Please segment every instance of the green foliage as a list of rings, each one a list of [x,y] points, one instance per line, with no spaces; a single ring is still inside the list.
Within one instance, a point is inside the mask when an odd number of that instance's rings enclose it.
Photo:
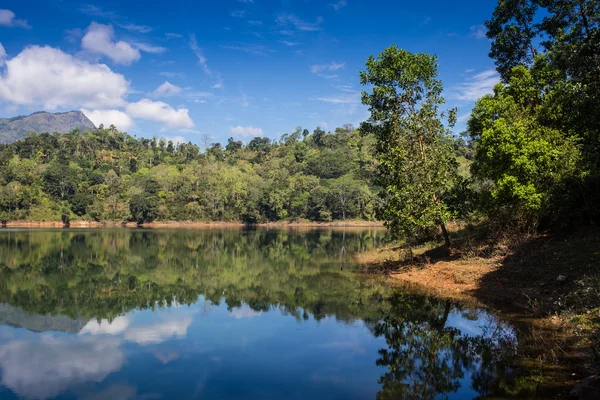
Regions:
[[[362,132],[375,136],[378,161],[380,196],[384,203],[379,214],[394,235],[413,235],[440,224],[445,234],[444,225],[452,216],[444,199],[452,192],[458,174],[457,165],[450,142],[448,132],[442,123],[439,108],[444,102],[441,82],[437,78],[437,57],[426,54],[413,54],[392,45],[379,54],[378,58],[370,57],[366,64],[366,70],[361,72],[361,84],[374,86],[371,93],[363,92],[361,101],[370,108],[371,118],[361,126]],[[450,112],[450,123],[454,119],[455,111]]]
[[[32,134],[25,139],[0,148],[0,212],[5,214],[7,220],[59,221],[64,214],[71,220],[126,221],[146,222],[158,220],[241,221],[251,223],[282,220],[300,220],[323,221],[351,219],[373,220],[375,216],[376,166],[373,135],[360,135],[350,124],[330,133],[317,128],[314,134],[300,128],[278,141],[262,138],[253,138],[247,146],[230,138],[225,149],[219,144],[214,144],[202,154],[197,146],[190,143],[173,144],[163,140],[132,137],[113,128],[63,134]]]
[[[473,172],[481,182],[491,184],[488,204],[494,209],[500,208],[517,218],[524,216],[533,221],[547,220],[572,222],[574,217],[578,220],[596,221],[600,216],[596,203],[600,200],[600,94],[600,2],[588,0],[501,0],[498,4],[491,19],[486,22],[487,35],[492,41],[491,55],[495,60],[504,84],[496,88],[493,96],[486,96],[478,101],[469,124],[469,130],[476,153]]]
[[[468,125],[471,137],[476,143],[477,150],[472,168],[474,175],[483,180],[490,180],[494,183],[491,192],[491,206],[496,212],[505,207],[507,214],[529,218],[546,215],[552,211],[555,197],[565,189],[562,184],[567,178],[576,174],[576,167],[580,157],[577,138],[566,135],[558,129],[540,124],[540,114],[544,109],[544,96],[542,90],[537,86],[531,72],[521,65],[514,68],[508,83],[497,85],[493,95],[487,95],[477,102]]]

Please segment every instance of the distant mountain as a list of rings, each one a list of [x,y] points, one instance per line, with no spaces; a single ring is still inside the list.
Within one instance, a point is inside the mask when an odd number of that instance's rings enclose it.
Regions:
[[[53,133],[57,132],[62,133],[69,132],[75,129],[79,129],[82,131],[86,129],[95,129],[94,124],[80,111],[73,111],[61,113],[51,113],[40,111],[27,116],[19,116],[11,118],[0,118],[0,144],[7,144],[25,138],[29,132],[43,133],[46,132]]]

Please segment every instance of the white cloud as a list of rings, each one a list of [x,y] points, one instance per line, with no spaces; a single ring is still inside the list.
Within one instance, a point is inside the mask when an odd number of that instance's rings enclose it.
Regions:
[[[475,101],[487,94],[492,93],[494,87],[500,80],[499,74],[494,69],[489,69],[467,78],[465,82],[451,87],[450,92],[448,97],[452,99],[464,101]]]
[[[303,31],[316,31],[321,30],[321,25],[324,20],[320,15],[313,24],[302,20],[296,17],[295,15],[286,13],[282,13],[277,16],[276,21],[277,24],[283,26],[289,26],[293,27],[298,30]],[[290,32],[286,32],[283,34],[287,34]]]
[[[80,330],[79,334],[104,335],[116,335],[121,333],[125,331],[131,322],[129,317],[125,316],[119,316],[110,322],[106,319],[102,319],[99,323],[96,319],[91,320]]]
[[[177,77],[181,78],[185,76],[186,75],[180,72],[162,71],[164,72],[160,72],[159,75],[164,76],[169,78],[173,78]]]
[[[151,45],[146,43],[136,42],[132,43],[132,44],[135,48],[148,53],[157,54],[165,52],[167,49],[164,47]]]
[[[158,97],[167,97],[181,93],[182,89],[182,88],[176,85],[174,85],[167,81],[166,81],[158,87],[152,94],[153,96]]]
[[[188,327],[189,327],[192,321],[192,317],[185,317],[178,320],[174,320],[142,327],[133,328],[126,331],[124,336],[126,340],[135,342],[141,345],[158,344],[167,340],[174,336],[181,338],[186,336]]]
[[[214,72],[208,67],[207,60],[202,51],[199,47],[197,43],[195,34],[190,34],[190,47],[198,59],[198,63],[201,67],[205,74],[216,79],[215,84],[211,87],[216,88],[223,88],[223,83],[221,77],[219,73]]]
[[[280,43],[284,44],[284,45],[292,47],[297,45],[300,43],[286,40],[281,40]]]
[[[345,0],[339,0],[338,2],[334,3],[333,3],[328,4],[336,10],[334,11],[339,11],[339,10],[347,5],[347,1]]]
[[[133,32],[144,33],[148,33],[152,31],[153,29],[152,27],[141,25],[132,24],[130,23],[131,24],[119,25],[120,27]]]
[[[82,39],[82,48],[91,52],[101,54],[108,57],[118,64],[129,65],[133,62],[139,60],[141,57],[140,51],[128,43],[123,41],[113,42],[114,31],[111,25],[99,24],[93,21],[88,28],[85,35]]]
[[[18,19],[15,18],[15,14],[11,10],[5,9],[0,9],[0,25],[4,26],[15,27],[20,27],[29,29],[30,27],[26,20]]]
[[[152,101],[148,99],[143,99],[135,103],[127,104],[126,111],[131,117],[143,119],[162,123],[169,128],[176,129],[189,128],[193,128],[194,124],[188,114],[188,109],[180,108],[176,110],[166,103],[159,101]]]
[[[340,63],[333,62],[326,64],[312,65],[310,66],[311,72],[316,73],[322,72],[325,71],[335,71],[344,68],[345,64],[346,63]]]
[[[221,46],[222,48],[240,51],[245,52],[251,54],[261,55],[265,55],[267,53],[274,51],[261,45],[251,44],[240,44],[238,45],[225,45]]]
[[[333,96],[329,96],[312,98],[309,100],[316,100],[330,103],[339,104],[356,104],[360,103],[360,93],[356,92],[355,93],[345,94],[341,94]]]
[[[106,127],[113,125],[121,131],[128,131],[134,124],[133,120],[125,112],[118,110],[110,110],[112,109],[104,110],[93,110],[81,109],[82,112],[93,122],[96,127],[100,126],[101,123]]]
[[[166,33],[165,35],[167,39],[172,39],[179,38],[183,37],[183,35],[176,33]]]
[[[263,133],[262,129],[253,127],[251,126],[244,127],[240,126],[235,126],[237,127],[231,127],[230,130],[231,134],[241,136],[252,137],[261,136],[264,134]]]
[[[114,72],[104,64],[94,64],[78,59],[57,49],[47,46],[29,46],[13,58],[7,60],[5,73],[0,76],[0,99],[18,105],[40,105],[47,109],[52,110],[61,107],[109,108],[124,106],[124,98],[129,88],[129,82],[121,75]]]
[[[340,63],[332,62],[327,64],[323,64],[311,65],[310,68],[311,72],[319,76],[327,79],[331,79],[338,78],[338,74],[329,74],[323,73],[328,71],[332,72],[344,68],[345,63]]]
[[[486,36],[487,30],[485,26],[481,25],[475,25],[470,27],[470,35],[471,37],[475,37],[477,39],[484,39],[488,36]]]

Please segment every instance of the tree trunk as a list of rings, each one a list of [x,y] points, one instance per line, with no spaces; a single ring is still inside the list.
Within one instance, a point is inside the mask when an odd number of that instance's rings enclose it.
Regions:
[[[446,228],[444,223],[440,221],[440,225],[444,239],[445,244],[448,249],[451,247],[451,244],[449,236]]]

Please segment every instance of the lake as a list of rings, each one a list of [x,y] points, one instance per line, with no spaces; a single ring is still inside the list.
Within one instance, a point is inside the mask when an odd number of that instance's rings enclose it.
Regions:
[[[511,364],[518,351],[518,329],[487,311],[391,288],[382,278],[360,274],[351,255],[381,244],[385,238],[385,229],[301,229],[297,230],[235,229],[175,230],[114,229],[83,230],[69,229],[43,230],[1,229],[0,240],[0,398],[121,399],[354,399],[441,398],[460,399],[505,392],[518,385],[527,387],[536,377],[514,378],[522,373]]]

